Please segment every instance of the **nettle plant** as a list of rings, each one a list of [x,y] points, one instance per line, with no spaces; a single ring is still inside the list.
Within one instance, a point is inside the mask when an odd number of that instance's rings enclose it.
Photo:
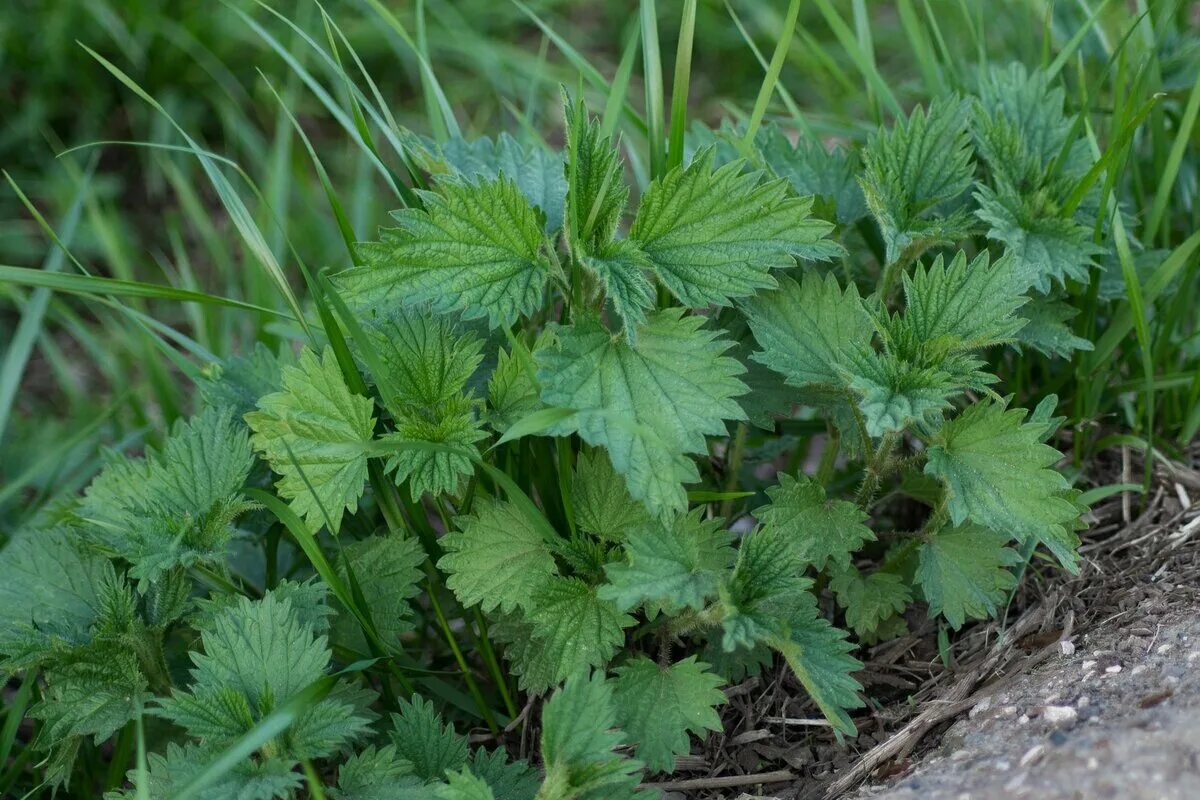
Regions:
[[[437,181],[323,288],[324,340],[276,355],[264,347],[209,369],[199,388],[207,410],[175,428],[163,448],[136,459],[116,452],[82,499],[59,507],[0,554],[0,647],[7,672],[19,672],[52,784],[68,780],[76,753],[145,720],[159,746],[119,796],[272,798],[322,791],[330,798],[615,798],[640,796],[644,773],[670,772],[693,739],[721,729],[722,687],[782,660],[838,735],[854,735],[853,710],[863,706],[854,649],[898,635],[922,612],[955,627],[996,613],[1039,545],[1068,569],[1075,568],[1079,496],[1055,468],[1053,397],[1027,413],[998,393],[998,369],[1013,346],[1063,353],[1088,344],[1068,334],[1066,295],[1098,270],[1093,158],[1045,77],[1016,66],[984,74],[976,97],[940,99],[873,136],[860,153],[833,150],[770,125],[749,143],[731,130],[697,132],[698,149],[632,199],[618,145],[581,104],[569,103],[563,154],[510,139],[413,143],[415,161]],[[541,732],[536,766],[508,759],[499,730],[514,719]],[[454,724],[491,729],[494,748],[471,751]]]

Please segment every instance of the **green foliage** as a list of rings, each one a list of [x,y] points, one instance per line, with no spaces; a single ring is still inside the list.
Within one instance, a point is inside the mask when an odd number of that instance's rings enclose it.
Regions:
[[[681,484],[695,482],[700,475],[687,455],[704,451],[704,436],[723,433],[725,419],[744,419],[744,413],[733,399],[747,390],[738,377],[745,369],[736,361],[723,354],[731,345],[716,332],[703,328],[703,317],[685,316],[680,308],[653,313],[639,330],[636,345],[614,339],[596,317],[588,317],[558,330],[556,345],[537,353],[542,400],[547,406],[576,412],[550,430],[557,435],[576,433],[588,444],[605,447],[617,471],[625,476],[630,496],[645,503],[652,513],[664,517],[684,509],[687,500]]]
[[[684,306],[730,305],[731,301],[776,285],[771,270],[793,266],[797,258],[824,260],[836,255],[840,249],[825,237],[832,226],[810,215],[812,200],[788,195],[786,182],[781,179],[765,180],[760,173],[744,173],[738,161],[714,169],[714,150],[700,153],[689,166],[677,168],[649,186],[641,201],[629,235],[648,257],[663,282]]]
[[[382,232],[382,241],[357,246],[365,265],[342,272],[336,279],[348,302],[357,308],[408,307],[430,304],[439,312],[460,311],[469,319],[485,317],[492,328],[509,325],[521,315],[531,313],[541,304],[546,286],[555,271],[544,253],[543,223],[516,183],[502,173],[497,179],[443,180],[437,193],[424,193],[425,209],[404,209],[393,214],[399,226]]]
[[[645,176],[636,113],[618,101],[594,119],[580,99],[565,101],[565,130],[545,136],[464,139],[446,116],[428,140],[382,115],[347,75],[348,119],[384,183],[402,185],[395,226],[353,249],[301,320],[278,322],[279,356],[259,342],[244,357],[209,357],[202,328],[168,337],[178,365],[194,354],[202,410],[136,458],[113,453],[84,494],[47,510],[0,551],[0,667],[34,687],[29,717],[48,783],[96,777],[73,764],[80,752],[130,750],[140,714],[153,729],[146,782],[113,796],[170,797],[203,778],[203,797],[272,798],[322,794],[336,800],[604,800],[650,796],[638,787],[721,727],[725,685],[764,671],[829,721],[836,736],[852,736],[863,695],[856,649],[898,635],[925,613],[956,629],[998,613],[1038,546],[1074,570],[1083,470],[1060,470],[1053,404],[1016,408],[1059,379],[1028,351],[1069,356],[1115,319],[1116,267],[1098,284],[1122,199],[1118,175],[1087,183],[1094,159],[1057,76],[1014,66],[945,81],[971,97],[935,95],[858,142],[859,124],[769,122],[753,137],[730,126],[700,132],[682,159]],[[534,764],[509,761],[503,727],[541,731]],[[1086,395],[1066,407],[1071,441],[1084,448]],[[432,107],[441,104],[430,53],[420,63]],[[471,754],[465,733],[487,729],[498,747]],[[337,221],[347,243],[364,213]],[[244,741],[254,746],[233,764],[221,758]],[[1156,276],[1153,259],[1132,271]]]
[[[347,387],[331,348],[326,348],[321,358],[306,348],[301,352],[297,366],[283,368],[283,390],[262,397],[258,403],[258,410],[247,414],[245,419],[254,433],[250,441],[282,478],[277,484],[278,492],[291,502],[292,508],[315,530],[326,524],[333,533],[338,532],[344,512],[353,510],[362,494],[367,476],[367,460],[364,447],[372,438],[374,428],[373,407],[369,398],[354,395]]]

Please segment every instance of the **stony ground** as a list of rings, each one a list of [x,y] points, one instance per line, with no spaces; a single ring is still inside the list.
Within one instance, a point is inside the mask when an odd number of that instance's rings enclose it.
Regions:
[[[1191,800],[1200,796],[1200,609],[1159,619],[1152,608],[1132,625],[1117,625],[1064,643],[1057,657],[1006,687],[984,696],[942,736],[937,749],[911,766],[902,776],[860,790],[853,798],[988,800],[994,798],[1165,800]]]

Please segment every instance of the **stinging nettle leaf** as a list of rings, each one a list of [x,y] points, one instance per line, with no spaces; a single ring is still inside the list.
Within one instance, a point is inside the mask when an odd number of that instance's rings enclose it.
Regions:
[[[623,545],[628,561],[605,564],[609,583],[600,587],[599,597],[613,601],[623,612],[643,603],[651,603],[673,613],[685,608],[702,609],[706,601],[716,595],[720,581],[734,563],[735,553],[732,547],[732,534],[724,528],[722,519],[703,520],[699,510],[680,515],[669,523],[650,522],[630,530]]]
[[[904,321],[918,340],[930,341],[944,336],[953,337],[952,350],[972,350],[991,346],[1012,340],[1025,323],[1015,312],[1028,301],[1023,292],[1028,288],[1016,259],[1007,254],[991,263],[986,249],[968,263],[965,253],[960,249],[947,267],[939,254],[930,267],[918,266],[912,273],[903,275],[905,298]]]
[[[887,248],[886,259],[888,264],[910,261],[935,244],[950,243],[969,231],[969,217],[961,208],[942,215],[937,207],[959,197],[971,186],[973,175],[966,103],[956,98],[946,98],[930,104],[928,113],[919,105],[906,120],[899,120],[890,131],[881,130],[871,137],[863,153],[864,173],[860,180],[868,207],[878,223]]]
[[[483,611],[489,612],[497,608],[506,613],[520,608],[530,609],[534,595],[558,570],[543,535],[516,506],[510,503],[481,498],[476,500],[472,515],[457,518],[458,531],[447,534],[440,541],[446,552],[438,562],[438,567],[447,573],[447,585],[465,606],[479,604]]]
[[[613,685],[618,724],[636,748],[636,757],[645,763],[648,770],[656,772],[674,772],[675,758],[690,752],[689,733],[703,738],[710,731],[722,731],[720,718],[715,709],[727,701],[720,689],[725,680],[711,672],[694,655],[664,668],[645,656],[640,656],[616,668],[617,677]]]
[[[788,384],[800,388],[819,388],[843,391],[849,386],[843,368],[851,354],[870,344],[874,329],[871,318],[852,282],[843,293],[832,274],[822,278],[814,274],[805,274],[800,282],[782,277],[778,290],[758,294],[742,303],[748,323],[761,352],[755,353],[751,358],[785,376]]]
[[[344,510],[353,510],[362,494],[367,476],[367,459],[365,447],[371,441],[374,427],[373,404],[369,398],[353,394],[346,385],[332,349],[327,347],[320,359],[306,347],[300,354],[298,366],[283,368],[283,390],[259,399],[258,411],[247,413],[246,420],[254,433],[251,442],[282,478],[276,485],[281,495],[291,501],[292,507],[315,531],[328,521],[332,533],[338,532]]]
[[[852,556],[867,542],[875,540],[875,534],[864,524],[869,516],[854,503],[827,498],[824,488],[815,480],[805,475],[796,478],[781,471],[778,485],[766,489],[771,502],[755,510],[754,515],[763,525],[778,529],[780,535],[788,540],[800,558],[820,572],[828,563],[848,567]]]
[[[615,471],[606,453],[601,450],[579,453],[571,483],[571,501],[577,526],[583,531],[609,541],[622,541],[629,531],[649,521],[650,517],[644,506],[632,500],[623,478]]]
[[[930,607],[930,613],[943,615],[953,628],[959,629],[967,618],[985,619],[994,614],[1016,582],[1016,577],[1009,568],[1021,562],[1020,555],[1006,546],[1009,536],[972,524],[966,525],[944,529],[934,534],[921,546],[915,579]]]
[[[565,169],[568,187],[566,203],[568,222],[567,231],[572,238],[571,247],[585,254],[594,255],[607,251],[615,236],[630,192],[623,178],[623,163],[617,148],[608,136],[602,136],[601,123],[588,114],[582,100],[572,104],[564,94],[564,115],[567,122],[566,138],[567,163]]]
[[[576,414],[551,430],[553,435],[576,433],[589,444],[605,447],[616,470],[625,476],[630,495],[644,503],[655,515],[666,517],[686,507],[686,495],[681,484],[698,480],[697,468],[686,454],[705,452],[705,436],[725,433],[725,420],[746,418],[733,398],[745,393],[745,385],[737,378],[745,369],[733,359],[722,355],[731,345],[716,332],[702,328],[704,318],[683,316],[682,308],[654,312],[640,329],[636,347],[616,339],[592,316],[557,330],[557,346],[536,353],[543,402],[552,407],[576,410]]]
[[[713,169],[715,150],[707,149],[686,167],[678,167],[651,184],[642,197],[629,237],[647,254],[661,280],[685,306],[730,305],[733,299],[752,295],[755,291],[777,285],[770,271],[794,266],[797,258],[825,260],[840,254],[842,248],[827,237],[833,226],[811,215],[812,199],[792,196],[784,179],[764,180],[761,173],[744,173],[741,161]]]
[[[942,427],[929,449],[925,473],[942,479],[948,490],[948,512],[955,526],[972,522],[1023,542],[1032,537],[1048,545],[1070,571],[1077,567],[1074,553],[1058,545],[1073,538],[1070,531],[1079,516],[1079,510],[1063,494],[1070,488],[1065,478],[1052,468],[1062,455],[1041,440],[1044,424],[1025,421],[1026,413],[1023,409],[1006,409],[996,403],[986,402],[969,407]]]
[[[838,148],[829,151],[822,142],[814,137],[801,134],[794,146],[777,124],[766,125],[756,140],[762,159],[775,174],[788,180],[796,194],[802,196],[814,195],[834,203],[837,221],[842,225],[850,225],[866,215],[867,210],[861,187],[855,178],[860,168],[858,156]]]
[[[346,301],[355,308],[431,306],[438,313],[460,311],[466,319],[486,317],[491,329],[507,326],[541,306],[546,284],[556,272],[544,251],[546,242],[539,217],[514,182],[504,176],[476,182],[442,181],[437,192],[424,192],[425,209],[404,209],[393,213],[399,227],[381,230],[381,241],[359,244],[359,252],[366,264],[339,273],[334,279]]]

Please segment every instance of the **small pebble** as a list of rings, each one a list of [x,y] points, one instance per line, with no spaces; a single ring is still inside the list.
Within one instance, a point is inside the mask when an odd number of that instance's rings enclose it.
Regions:
[[[1060,726],[1068,725],[1075,722],[1078,716],[1077,710],[1070,706],[1046,706],[1042,711],[1042,715],[1045,720],[1053,725]]]
[[[1081,667],[1084,671],[1090,671],[1098,662],[1095,660],[1086,660],[1082,662]]]
[[[1019,766],[1023,767],[1032,764],[1042,757],[1046,749],[1045,745],[1039,744],[1031,748],[1023,755],[1019,761]]]
[[[1121,665],[1114,664],[1114,665],[1105,668],[1105,673],[1110,674],[1116,674],[1121,673],[1122,669]]]
[[[1099,764],[1098,760],[1094,757],[1089,757],[1087,760],[1086,765],[1089,770],[1094,770],[1098,768]]]
[[[1074,644],[1069,640],[1063,640],[1059,642],[1060,651],[1063,656],[1070,656],[1074,654],[1076,649]]]

